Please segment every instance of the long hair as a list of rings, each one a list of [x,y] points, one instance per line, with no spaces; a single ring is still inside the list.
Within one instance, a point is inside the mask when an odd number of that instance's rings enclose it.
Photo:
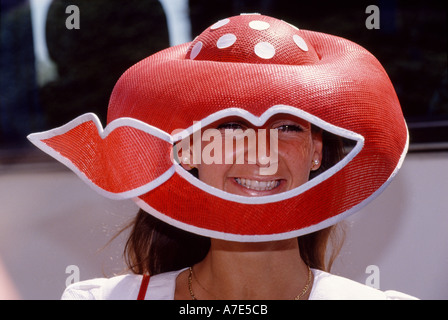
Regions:
[[[124,230],[131,227],[130,234],[126,243],[124,251],[125,261],[130,271],[137,274],[147,273],[152,275],[175,270],[190,266],[204,259],[210,248],[210,239],[178,229],[161,221],[140,209],[136,216]],[[343,240],[343,232],[341,233],[340,225],[335,225],[297,238],[302,259],[312,268],[329,271],[342,246]],[[310,178],[314,177],[337,163],[344,155],[344,144],[342,139],[322,130],[323,149],[322,162],[319,169],[311,173]]]

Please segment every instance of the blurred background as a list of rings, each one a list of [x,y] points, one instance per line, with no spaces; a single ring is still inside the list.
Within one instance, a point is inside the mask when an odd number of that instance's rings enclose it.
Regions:
[[[124,271],[122,252],[126,234],[112,238],[138,211],[133,202],[108,200],[96,194],[70,171],[30,144],[26,138],[28,134],[57,127],[86,112],[95,112],[105,125],[108,100],[115,83],[125,70],[138,61],[166,47],[190,41],[204,29],[219,20],[232,15],[256,12],[273,16],[286,21],[300,28],[328,33],[347,38],[365,47],[376,56],[386,69],[396,89],[409,127],[411,138],[410,151],[399,174],[382,195],[348,221],[346,242],[332,272],[363,283],[370,282],[370,266],[377,266],[380,290],[394,289],[425,299],[448,299],[448,153],[447,32],[447,5],[439,1],[421,1],[387,0],[350,2],[338,1],[243,0],[83,0],[1,0],[0,119],[0,299],[58,299],[68,282],[112,275]],[[377,5],[380,14],[379,29],[366,28],[367,5]],[[68,5],[76,5],[79,10],[79,28],[69,29],[66,24],[73,11],[66,12]]]

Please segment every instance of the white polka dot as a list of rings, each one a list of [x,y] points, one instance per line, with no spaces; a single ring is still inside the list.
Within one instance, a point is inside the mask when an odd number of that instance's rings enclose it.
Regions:
[[[227,18],[225,19],[220,20],[211,26],[210,29],[214,30],[219,28],[225,25],[231,21]]]
[[[254,48],[255,54],[261,58],[266,59],[268,59],[272,58],[275,54],[275,49],[270,43],[266,42],[261,42],[254,46]]]
[[[250,28],[254,29],[255,30],[265,30],[269,28],[270,26],[270,24],[266,22],[258,20],[254,20],[249,23]]]
[[[293,38],[294,41],[298,47],[304,51],[308,51],[308,47],[306,43],[303,38],[297,35],[294,35]]]
[[[202,48],[203,44],[201,41],[198,41],[193,47],[190,53],[190,59],[195,59],[200,52]]]
[[[235,42],[237,38],[236,37],[234,34],[225,34],[218,39],[217,43],[217,47],[220,49],[226,48],[232,46]]]

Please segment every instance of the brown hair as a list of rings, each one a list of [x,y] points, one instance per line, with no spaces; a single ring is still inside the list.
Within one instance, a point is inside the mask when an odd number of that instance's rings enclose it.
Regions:
[[[193,265],[205,258],[210,248],[210,239],[205,237],[187,232],[167,224],[161,221],[140,209],[135,218],[128,226],[132,228],[124,249],[126,264],[133,273],[140,274],[148,273],[152,275],[176,270]],[[326,271],[330,271],[332,264],[342,245],[338,232],[339,224],[297,238],[302,259],[311,267]]]
[[[148,273],[152,275],[175,270],[190,266],[204,259],[210,248],[210,239],[178,229],[161,221],[142,210],[140,210],[134,219],[126,228],[132,228],[124,250],[126,264],[131,271],[137,274]],[[298,237],[299,248],[302,259],[312,268],[330,271],[332,265],[342,246],[344,234],[339,232],[341,228],[338,224],[303,236]],[[321,166],[318,170],[313,172],[310,178],[314,177],[337,163],[344,156],[344,145],[342,139],[322,130],[323,150],[323,156]]]
[[[125,260],[127,265],[131,271],[137,274],[142,274],[147,273],[154,275],[159,273],[177,270],[194,264],[202,260],[207,253],[210,247],[210,239],[184,231],[161,221],[140,209],[136,216],[129,226],[132,227],[130,234],[125,246]]]

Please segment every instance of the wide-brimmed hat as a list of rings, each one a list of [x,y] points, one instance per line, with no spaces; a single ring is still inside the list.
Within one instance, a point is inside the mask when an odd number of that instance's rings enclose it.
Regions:
[[[172,47],[150,56],[128,69],[117,82],[110,99],[107,124],[104,130],[95,114],[85,114],[59,128],[28,136],[34,144],[69,167],[83,180],[101,194],[112,199],[134,199],[138,206],[160,219],[179,228],[205,236],[236,241],[264,241],[290,238],[312,232],[334,224],[358,210],[382,192],[400,168],[408,147],[408,132],[394,88],[384,69],[375,57],[362,47],[348,40],[332,35],[299,29],[281,20],[258,14],[236,16],[221,20],[209,27],[192,42]],[[276,113],[299,117],[330,133],[353,141],[353,147],[341,161],[301,186],[279,194],[257,197],[247,197],[233,194],[211,187],[193,176],[172,159],[173,147],[176,142],[210,124],[230,116],[237,116],[256,126],[261,126]]]

